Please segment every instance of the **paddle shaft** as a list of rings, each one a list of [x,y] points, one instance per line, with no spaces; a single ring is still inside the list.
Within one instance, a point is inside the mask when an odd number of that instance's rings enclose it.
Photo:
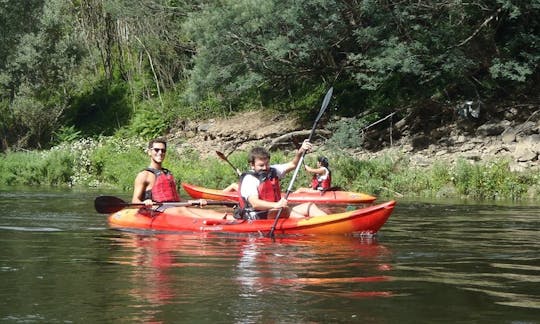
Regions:
[[[147,206],[143,203],[128,203],[117,197],[111,196],[100,196],[95,199],[94,205],[97,212],[106,214],[113,213],[120,210],[124,208],[135,207],[143,207]],[[197,206],[201,205],[200,201],[187,201],[185,202],[171,202],[155,203],[154,205],[160,206],[179,207]],[[206,205],[215,205],[234,206],[238,204],[234,202],[220,201],[206,201]]]
[[[216,153],[220,158],[226,162],[234,169],[238,176],[242,175],[241,174],[241,171],[233,165],[223,153],[219,151],[216,151]]]
[[[321,117],[326,109],[328,105],[333,92],[333,87],[331,87],[326,94],[324,99],[320,110],[318,115],[315,120],[308,138],[308,141],[311,141],[315,131],[317,125]],[[292,177],[288,187],[285,195],[285,199],[288,199],[288,197],[291,192],[300,167],[303,163],[304,157],[307,151],[303,151],[301,156],[296,166]],[[276,216],[272,227],[269,233],[269,237],[274,237],[275,228],[282,212],[283,208],[280,208]]]

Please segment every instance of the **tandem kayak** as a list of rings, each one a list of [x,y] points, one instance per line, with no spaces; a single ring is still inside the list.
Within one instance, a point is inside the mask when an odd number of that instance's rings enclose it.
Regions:
[[[311,202],[323,204],[357,204],[370,203],[376,200],[376,197],[364,193],[341,191],[324,191],[326,192],[290,193],[287,200],[292,203],[300,203]],[[237,192],[226,192],[222,190],[206,188],[186,183],[182,183],[183,188],[187,193],[190,196],[195,199],[205,199],[225,201],[238,201],[239,197]],[[285,196],[284,192],[281,196]]]
[[[120,229],[137,229],[161,231],[221,232],[226,233],[269,233],[274,223],[274,219],[255,220],[217,219],[213,217],[198,217],[170,214],[166,212],[158,213],[152,217],[146,214],[141,214],[141,209],[131,208],[125,208],[109,215],[108,220],[111,228]],[[384,203],[350,211],[309,218],[279,218],[275,228],[274,234],[349,234],[374,235],[385,223],[391,214],[395,206],[395,200]]]

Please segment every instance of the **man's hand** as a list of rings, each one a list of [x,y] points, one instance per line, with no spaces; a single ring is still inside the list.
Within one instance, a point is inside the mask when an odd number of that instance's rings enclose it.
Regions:
[[[203,206],[207,205],[207,201],[204,199],[199,199],[197,200],[188,200],[188,204],[189,203],[193,205],[197,205],[202,208]]]
[[[288,203],[288,201],[284,198],[282,197],[277,203],[276,201],[276,206],[275,204],[274,208],[283,208],[287,207]]]
[[[302,144],[302,145],[300,149],[301,152],[305,152],[308,153],[312,148],[313,147],[311,143],[310,143],[308,139],[306,139]]]

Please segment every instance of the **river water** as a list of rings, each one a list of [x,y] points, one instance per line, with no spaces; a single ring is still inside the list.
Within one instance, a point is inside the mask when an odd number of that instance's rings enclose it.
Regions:
[[[273,240],[257,236],[189,233],[159,234],[124,232],[108,229],[105,215],[96,214],[92,200],[99,194],[115,194],[125,199],[129,194],[91,191],[69,191],[20,188],[16,190],[0,189],[0,203],[4,208],[0,218],[0,322],[17,323],[333,323],[540,323],[540,205],[478,204],[456,201],[400,201],[391,217],[375,238],[341,236],[289,237]]]

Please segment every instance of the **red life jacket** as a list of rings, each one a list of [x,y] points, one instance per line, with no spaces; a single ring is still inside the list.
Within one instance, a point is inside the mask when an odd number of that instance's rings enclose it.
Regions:
[[[159,170],[151,168],[147,168],[144,170],[151,172],[155,175],[156,179],[150,193],[150,198],[147,193],[145,198],[149,198],[156,202],[176,202],[180,201],[180,197],[178,193],[176,184],[174,178],[172,174],[169,170],[165,169]]]
[[[257,189],[258,193],[259,199],[267,201],[276,202],[281,199],[281,190],[279,178],[278,178],[276,169],[270,168],[269,172],[264,172],[256,173],[253,171],[249,171],[244,173],[240,176],[239,187],[238,192],[241,193],[241,188],[243,180],[246,175],[250,175],[254,176],[259,179],[260,183]],[[247,199],[242,196],[239,202],[240,215],[244,215],[245,211],[254,211],[251,205]],[[266,211],[264,211],[264,215],[260,214],[258,218],[266,218]]]
[[[328,170],[328,175],[325,179],[321,181],[319,180],[319,176],[316,174],[313,175],[311,185],[312,189],[321,190],[319,191],[328,190],[331,186],[331,173],[329,169]]]

